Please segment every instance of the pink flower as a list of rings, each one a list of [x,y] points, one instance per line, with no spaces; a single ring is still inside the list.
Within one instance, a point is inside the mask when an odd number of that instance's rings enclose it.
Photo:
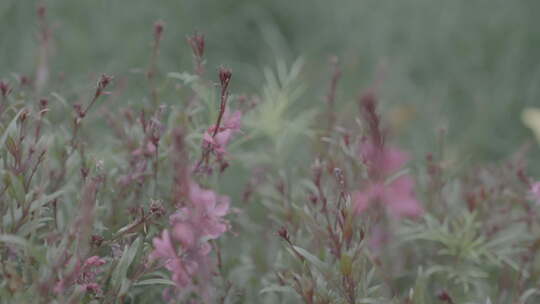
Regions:
[[[90,283],[86,284],[83,284],[87,292],[96,293],[94,294],[101,293],[102,290],[100,285],[96,283]]]
[[[155,154],[156,148],[155,144],[150,141],[147,142],[147,143],[138,148],[131,152],[132,156],[144,156],[149,157]]]
[[[162,238],[160,239],[156,236],[153,240],[154,250],[151,255],[151,258],[161,258],[168,259],[176,257],[176,252],[171,241],[170,235],[168,230],[164,230],[162,233]]]
[[[536,182],[532,184],[530,188],[530,195],[532,199],[533,200],[538,204],[540,204],[540,182]]]
[[[385,146],[379,147],[368,141],[366,141],[360,144],[360,157],[370,170],[370,174],[380,176],[388,176],[400,169],[407,162],[408,158],[407,154],[395,148]]]
[[[183,246],[186,247],[191,247],[194,245],[195,241],[195,233],[193,228],[191,224],[184,222],[177,222],[173,227],[173,236],[176,240],[180,241]]]
[[[178,257],[168,261],[166,265],[166,269],[172,273],[172,280],[180,287],[185,287],[191,284],[193,275],[195,274],[199,265],[196,262],[187,260],[182,260]]]
[[[154,249],[150,256],[151,259],[159,259],[165,262],[165,268],[172,273],[172,280],[176,282],[179,287],[187,286],[191,281],[191,276],[196,270],[198,266],[196,263],[182,260],[175,249],[168,230],[163,230],[161,239],[157,237],[153,239]]]
[[[388,185],[383,194],[383,200],[387,202],[391,212],[397,217],[408,216],[418,216],[422,214],[423,210],[414,194],[414,179],[408,174],[406,174],[397,178]]]
[[[176,282],[177,286],[185,288],[196,286],[205,290],[207,286],[206,282],[212,275],[212,264],[209,255],[212,248],[208,241],[220,237],[229,227],[228,223],[223,217],[229,212],[229,197],[217,195],[214,191],[202,188],[195,182],[189,181],[186,205],[170,216],[171,232],[164,230],[161,238],[153,238],[154,250],[151,255],[151,259],[162,259],[165,263],[165,268],[170,271],[172,280]]]
[[[224,120],[222,124],[223,129],[224,128],[229,129],[235,132],[239,131],[241,126],[241,121],[242,115],[241,111],[236,111],[231,114],[230,113],[229,109],[227,108],[224,113]]]
[[[98,256],[93,256],[89,258],[84,262],[83,267],[98,267],[105,264],[107,262],[102,258],[101,258]]]
[[[393,217],[398,217],[408,216],[412,217],[421,215],[423,212],[421,205],[415,197],[413,191],[414,182],[410,176],[404,175],[386,185],[383,183],[377,183],[369,186],[362,191],[357,191],[353,193],[353,201],[355,205],[355,211],[358,215],[362,213],[374,203],[379,203],[385,207]]]
[[[240,131],[242,114],[240,111],[235,111],[234,113],[230,114],[229,108],[226,108],[223,115],[223,119],[219,128],[216,133],[216,126],[211,126],[203,135],[203,143],[212,149],[216,153],[219,158],[226,154],[226,147],[228,143],[234,134]]]
[[[200,188],[198,184],[193,183],[190,188],[190,199],[192,203],[197,211],[198,222],[197,224],[206,236],[211,239],[215,239],[222,235],[228,228],[228,223],[222,218],[228,213],[230,202],[229,198],[226,196],[219,196],[213,191]]]
[[[353,193],[353,201],[355,205],[355,210],[357,214],[361,214],[374,203],[378,203],[384,206],[392,216],[396,217],[411,216],[419,216],[424,212],[414,193],[414,179],[408,174],[402,175],[389,182],[385,180],[395,173],[407,162],[407,155],[403,152],[394,148],[383,146],[378,147],[368,142],[363,142],[360,147],[360,154],[364,162],[368,167],[369,175],[373,182],[362,191],[357,191]]]
[[[98,256],[93,256],[88,258],[83,262],[77,259],[75,267],[72,272],[65,274],[63,278],[57,282],[54,288],[54,292],[59,294],[64,292],[64,290],[68,288],[75,283],[82,286],[89,292],[97,293],[101,293],[101,289],[100,285],[96,282],[98,274],[102,271],[98,268],[106,263],[104,259]],[[72,257],[65,261],[67,262],[72,261]]]

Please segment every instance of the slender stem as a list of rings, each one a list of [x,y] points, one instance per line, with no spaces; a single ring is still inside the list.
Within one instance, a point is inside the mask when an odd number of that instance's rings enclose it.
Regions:
[[[228,97],[228,83],[224,86],[222,86],[221,93],[221,98],[220,96],[221,101],[220,106],[220,110],[216,124],[212,137],[214,137],[217,135],[225,110]]]

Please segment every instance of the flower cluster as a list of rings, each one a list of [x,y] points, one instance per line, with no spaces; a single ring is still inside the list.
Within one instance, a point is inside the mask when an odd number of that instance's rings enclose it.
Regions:
[[[194,182],[189,183],[189,198],[186,205],[170,216],[171,229],[162,231],[161,238],[154,238],[153,243],[155,248],[151,255],[151,259],[158,259],[163,261],[166,267],[172,274],[172,279],[178,287],[187,290],[194,288],[198,288],[201,294],[208,297],[210,292],[206,283],[212,276],[213,264],[209,257],[212,248],[209,241],[220,237],[229,227],[228,222],[223,218],[229,211],[229,197],[218,195],[213,191],[202,188]],[[197,287],[195,281],[199,283]]]
[[[239,131],[241,126],[242,112],[236,111],[231,114],[228,104],[229,92],[229,86],[232,75],[231,70],[223,67],[219,67],[220,93],[220,108],[216,123],[208,128],[203,134],[202,147],[202,154],[200,160],[195,167],[195,171],[205,171],[208,173],[213,172],[209,164],[211,154],[215,155],[217,163],[222,173],[229,165],[224,156],[227,154],[226,147],[233,135]]]
[[[213,125],[207,129],[203,136],[203,145],[204,145],[214,152],[218,160],[222,160],[227,153],[226,148],[232,136],[240,131],[242,114],[240,111],[236,111],[231,114],[229,108],[226,108],[223,116],[223,120],[220,126]]]
[[[418,216],[423,212],[419,202],[415,197],[414,192],[414,180],[409,174],[405,173],[393,178],[392,175],[398,173],[408,159],[406,154],[395,148],[385,147],[380,151],[369,142],[361,145],[361,153],[364,163],[370,168],[376,168],[381,175],[381,179],[370,181],[368,185],[361,191],[356,191],[352,197],[356,205],[355,211],[358,215],[363,212],[373,203],[379,203],[385,206],[391,215],[396,217],[409,216]]]
[[[102,292],[101,286],[97,282],[97,276],[100,271],[100,267],[107,263],[102,257],[96,256],[91,256],[81,263],[81,261],[77,260],[74,268],[72,272],[71,272],[57,283],[53,290],[57,293],[63,293],[65,289],[69,287],[75,283],[75,284],[83,286],[85,290],[93,293],[98,294]]]
[[[359,149],[359,157],[366,166],[368,171],[368,179],[367,184],[364,189],[353,193],[353,201],[355,205],[355,210],[357,214],[363,213],[370,205],[375,203],[382,204],[390,214],[396,217],[409,216],[417,216],[423,213],[422,207],[415,197],[414,192],[414,180],[408,173],[399,175],[398,172],[408,160],[408,156],[403,152],[385,144],[384,135],[380,128],[380,120],[376,110],[376,103],[375,98],[372,94],[368,94],[361,99],[362,114],[367,122],[369,135],[361,142]],[[400,176],[394,177],[397,174]]]

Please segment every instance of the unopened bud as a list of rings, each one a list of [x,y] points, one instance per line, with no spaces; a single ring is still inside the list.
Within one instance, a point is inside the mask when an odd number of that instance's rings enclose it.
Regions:
[[[227,88],[229,84],[232,75],[232,71],[229,69],[222,67],[220,67],[219,70],[219,77],[222,89],[223,88]]]

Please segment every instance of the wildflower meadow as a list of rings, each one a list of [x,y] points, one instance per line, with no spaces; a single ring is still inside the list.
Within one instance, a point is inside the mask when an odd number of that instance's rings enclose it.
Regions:
[[[540,8],[537,1],[348,1],[197,1],[40,1],[0,0],[0,303],[194,303],[417,304],[540,304],[540,37],[535,14]]]

